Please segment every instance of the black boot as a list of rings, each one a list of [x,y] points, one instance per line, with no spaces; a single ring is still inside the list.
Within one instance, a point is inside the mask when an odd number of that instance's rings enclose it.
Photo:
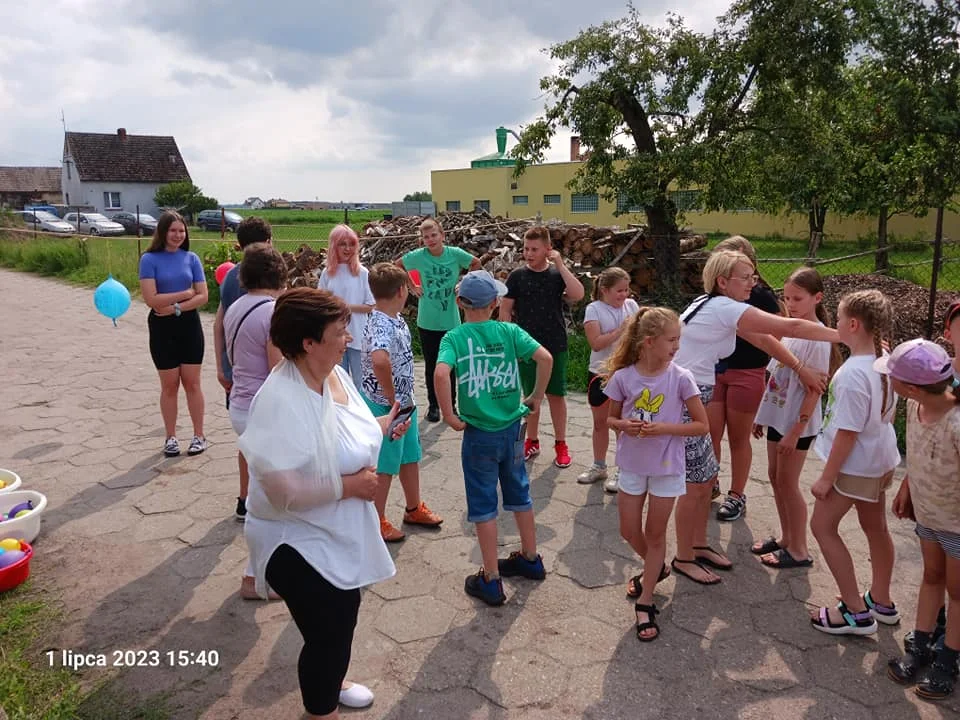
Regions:
[[[915,691],[918,696],[931,700],[940,700],[944,699],[952,694],[958,675],[958,651],[946,646],[937,653],[937,657],[926,676],[918,682]]]
[[[888,663],[888,676],[897,683],[907,685],[915,683],[921,670],[931,664],[934,659],[934,653],[930,644],[930,634],[922,631],[911,631],[904,637],[904,648],[905,654],[899,658],[890,659]]]

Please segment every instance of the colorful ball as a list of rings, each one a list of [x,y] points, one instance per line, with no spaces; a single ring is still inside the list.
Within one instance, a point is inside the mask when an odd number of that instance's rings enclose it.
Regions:
[[[16,539],[12,538],[6,538],[0,541],[0,549],[7,550],[20,550],[20,541]]]
[[[232,261],[227,261],[220,264],[215,271],[215,278],[218,285],[221,285],[227,274],[235,265]]]
[[[27,554],[20,550],[9,550],[0,555],[0,568],[5,568],[18,562]]]

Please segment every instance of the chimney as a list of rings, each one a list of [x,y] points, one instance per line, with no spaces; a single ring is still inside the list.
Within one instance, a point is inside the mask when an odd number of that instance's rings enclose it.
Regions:
[[[122,140],[120,141],[125,141],[127,136],[127,132],[125,128],[118,128],[117,133],[118,137]]]
[[[580,161],[580,137],[575,135],[570,137],[570,161],[575,162]]]

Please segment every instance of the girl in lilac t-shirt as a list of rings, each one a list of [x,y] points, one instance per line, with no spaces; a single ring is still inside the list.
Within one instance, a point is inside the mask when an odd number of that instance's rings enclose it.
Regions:
[[[657,609],[653,603],[654,585],[669,574],[665,565],[666,529],[676,498],[685,493],[685,436],[704,435],[709,432],[707,417],[694,376],[671,361],[679,348],[681,328],[678,316],[667,308],[643,307],[629,321],[608,363],[609,380],[603,392],[611,399],[608,425],[620,432],[617,447],[617,464],[620,469],[618,507],[621,535],[644,560],[644,567],[656,572],[637,575],[628,584],[628,595],[638,598],[635,606],[637,638],[644,643],[660,636],[656,621]],[[642,521],[643,507],[649,494],[649,505],[645,527]]]

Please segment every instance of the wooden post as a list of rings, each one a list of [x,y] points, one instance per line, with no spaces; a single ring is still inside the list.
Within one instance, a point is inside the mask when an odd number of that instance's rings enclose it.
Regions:
[[[934,244],[934,253],[928,310],[928,315],[926,333],[927,339],[932,339],[935,322],[936,300],[939,270],[942,258],[943,223],[944,208],[942,204],[937,210],[935,235]]]

